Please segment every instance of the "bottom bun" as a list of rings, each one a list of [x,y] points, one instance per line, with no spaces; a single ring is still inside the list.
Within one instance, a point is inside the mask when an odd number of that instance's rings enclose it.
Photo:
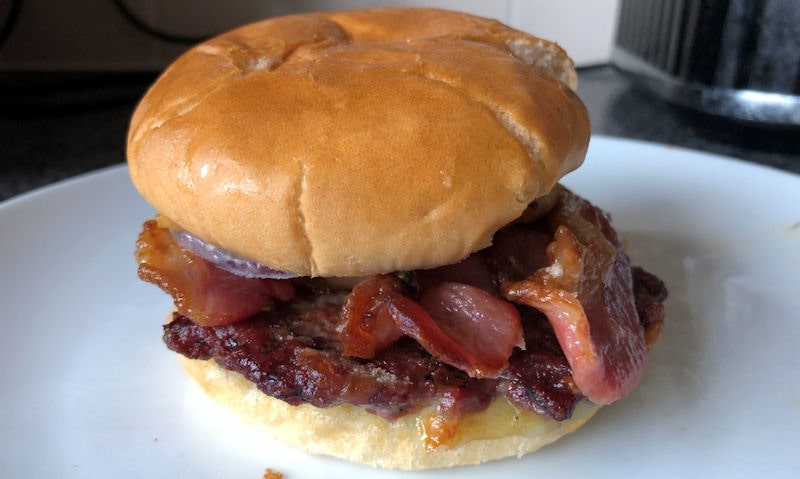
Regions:
[[[346,404],[324,409],[308,405],[293,406],[264,394],[240,374],[223,369],[212,360],[194,360],[179,356],[186,373],[215,401],[236,413],[249,423],[278,440],[310,453],[332,456],[354,462],[385,468],[409,470],[439,468],[476,464],[497,459],[522,456],[553,442],[583,425],[601,407],[585,400],[579,403],[570,419],[558,422],[518,410],[503,397],[496,398],[486,410],[463,418],[459,429],[457,445],[441,446],[430,452],[425,446],[422,416],[408,415],[394,421],[388,421],[357,407]]]

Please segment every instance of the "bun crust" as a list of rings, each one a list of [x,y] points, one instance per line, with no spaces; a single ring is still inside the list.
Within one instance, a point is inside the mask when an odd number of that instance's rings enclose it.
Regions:
[[[441,447],[433,452],[427,452],[417,428],[416,416],[406,416],[392,423],[348,404],[323,409],[308,405],[292,406],[261,393],[253,384],[238,374],[221,368],[213,361],[194,360],[179,356],[182,364],[188,374],[210,397],[248,422],[276,439],[308,452],[336,457],[350,461],[383,468],[413,470],[470,465],[503,458],[523,456],[553,442],[583,425],[601,407],[586,401],[580,403],[571,419],[559,423],[541,418],[531,423],[531,427],[506,435],[463,442],[453,447]],[[504,397],[494,401],[505,401]]]
[[[280,270],[307,276],[352,276],[424,268],[453,263],[486,246],[499,228],[518,217],[532,200],[549,192],[561,176],[581,165],[589,142],[588,112],[574,93],[577,81],[572,62],[558,45],[517,31],[495,21],[449,11],[393,8],[280,17],[244,26],[194,47],[167,69],[142,99],[131,120],[127,149],[131,178],[142,195],[161,213],[207,241]]]

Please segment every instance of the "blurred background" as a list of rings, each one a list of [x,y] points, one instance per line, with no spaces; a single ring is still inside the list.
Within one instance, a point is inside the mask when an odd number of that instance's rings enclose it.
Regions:
[[[128,118],[137,100],[160,71],[189,46],[205,38],[250,21],[290,13],[390,5],[431,6],[456,9],[492,18],[562,44],[579,66],[579,92],[590,111],[594,133],[667,143],[731,156],[800,173],[800,3],[795,0],[427,0],[119,0],[0,0],[0,200],[76,174],[124,161],[124,141]]]
[[[4,69],[24,70],[59,69],[128,70],[161,69],[181,51],[184,43],[193,43],[206,37],[257,19],[293,13],[395,5],[426,6],[455,9],[497,19],[512,26],[548,38],[554,38],[564,45],[579,64],[595,64],[609,60],[618,0],[568,0],[555,2],[551,0],[409,0],[401,1],[379,0],[190,0],[4,0],[0,18],[7,19],[15,7],[13,35],[9,35],[0,51],[0,60]]]

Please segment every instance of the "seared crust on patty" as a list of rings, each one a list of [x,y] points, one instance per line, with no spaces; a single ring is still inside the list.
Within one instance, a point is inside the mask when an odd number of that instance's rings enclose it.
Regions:
[[[388,421],[361,408],[346,404],[324,409],[308,405],[293,406],[261,393],[254,385],[239,374],[221,368],[212,360],[194,360],[179,356],[182,364],[188,374],[210,397],[268,435],[307,452],[332,456],[356,462],[384,468],[412,470],[438,468],[475,464],[507,457],[523,456],[553,442],[583,425],[600,407],[587,401],[581,402],[569,420],[558,422],[521,411],[509,406],[505,398],[499,396],[487,410],[476,414],[470,419],[475,425],[466,435],[473,434],[479,438],[461,443],[454,447],[441,447],[431,451],[426,449],[419,423],[421,415],[408,415],[394,421]],[[515,431],[514,423],[523,423],[528,427]],[[498,432],[487,431],[486,424],[494,424]],[[491,435],[507,432],[497,438]],[[487,433],[491,437],[480,437]]]

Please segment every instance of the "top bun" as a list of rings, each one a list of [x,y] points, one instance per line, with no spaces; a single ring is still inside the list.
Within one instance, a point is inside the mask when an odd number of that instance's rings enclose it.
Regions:
[[[490,244],[494,232],[520,215],[531,201],[549,192],[562,175],[578,167],[586,154],[590,131],[587,111],[574,92],[578,80],[571,60],[558,45],[510,28],[498,22],[465,14],[434,9],[392,8],[286,16],[250,24],[199,44],[177,59],[159,78],[142,99],[131,120],[127,148],[131,178],[141,193],[154,207],[182,227],[207,241],[274,268],[306,276],[352,276],[431,267],[453,263]]]

